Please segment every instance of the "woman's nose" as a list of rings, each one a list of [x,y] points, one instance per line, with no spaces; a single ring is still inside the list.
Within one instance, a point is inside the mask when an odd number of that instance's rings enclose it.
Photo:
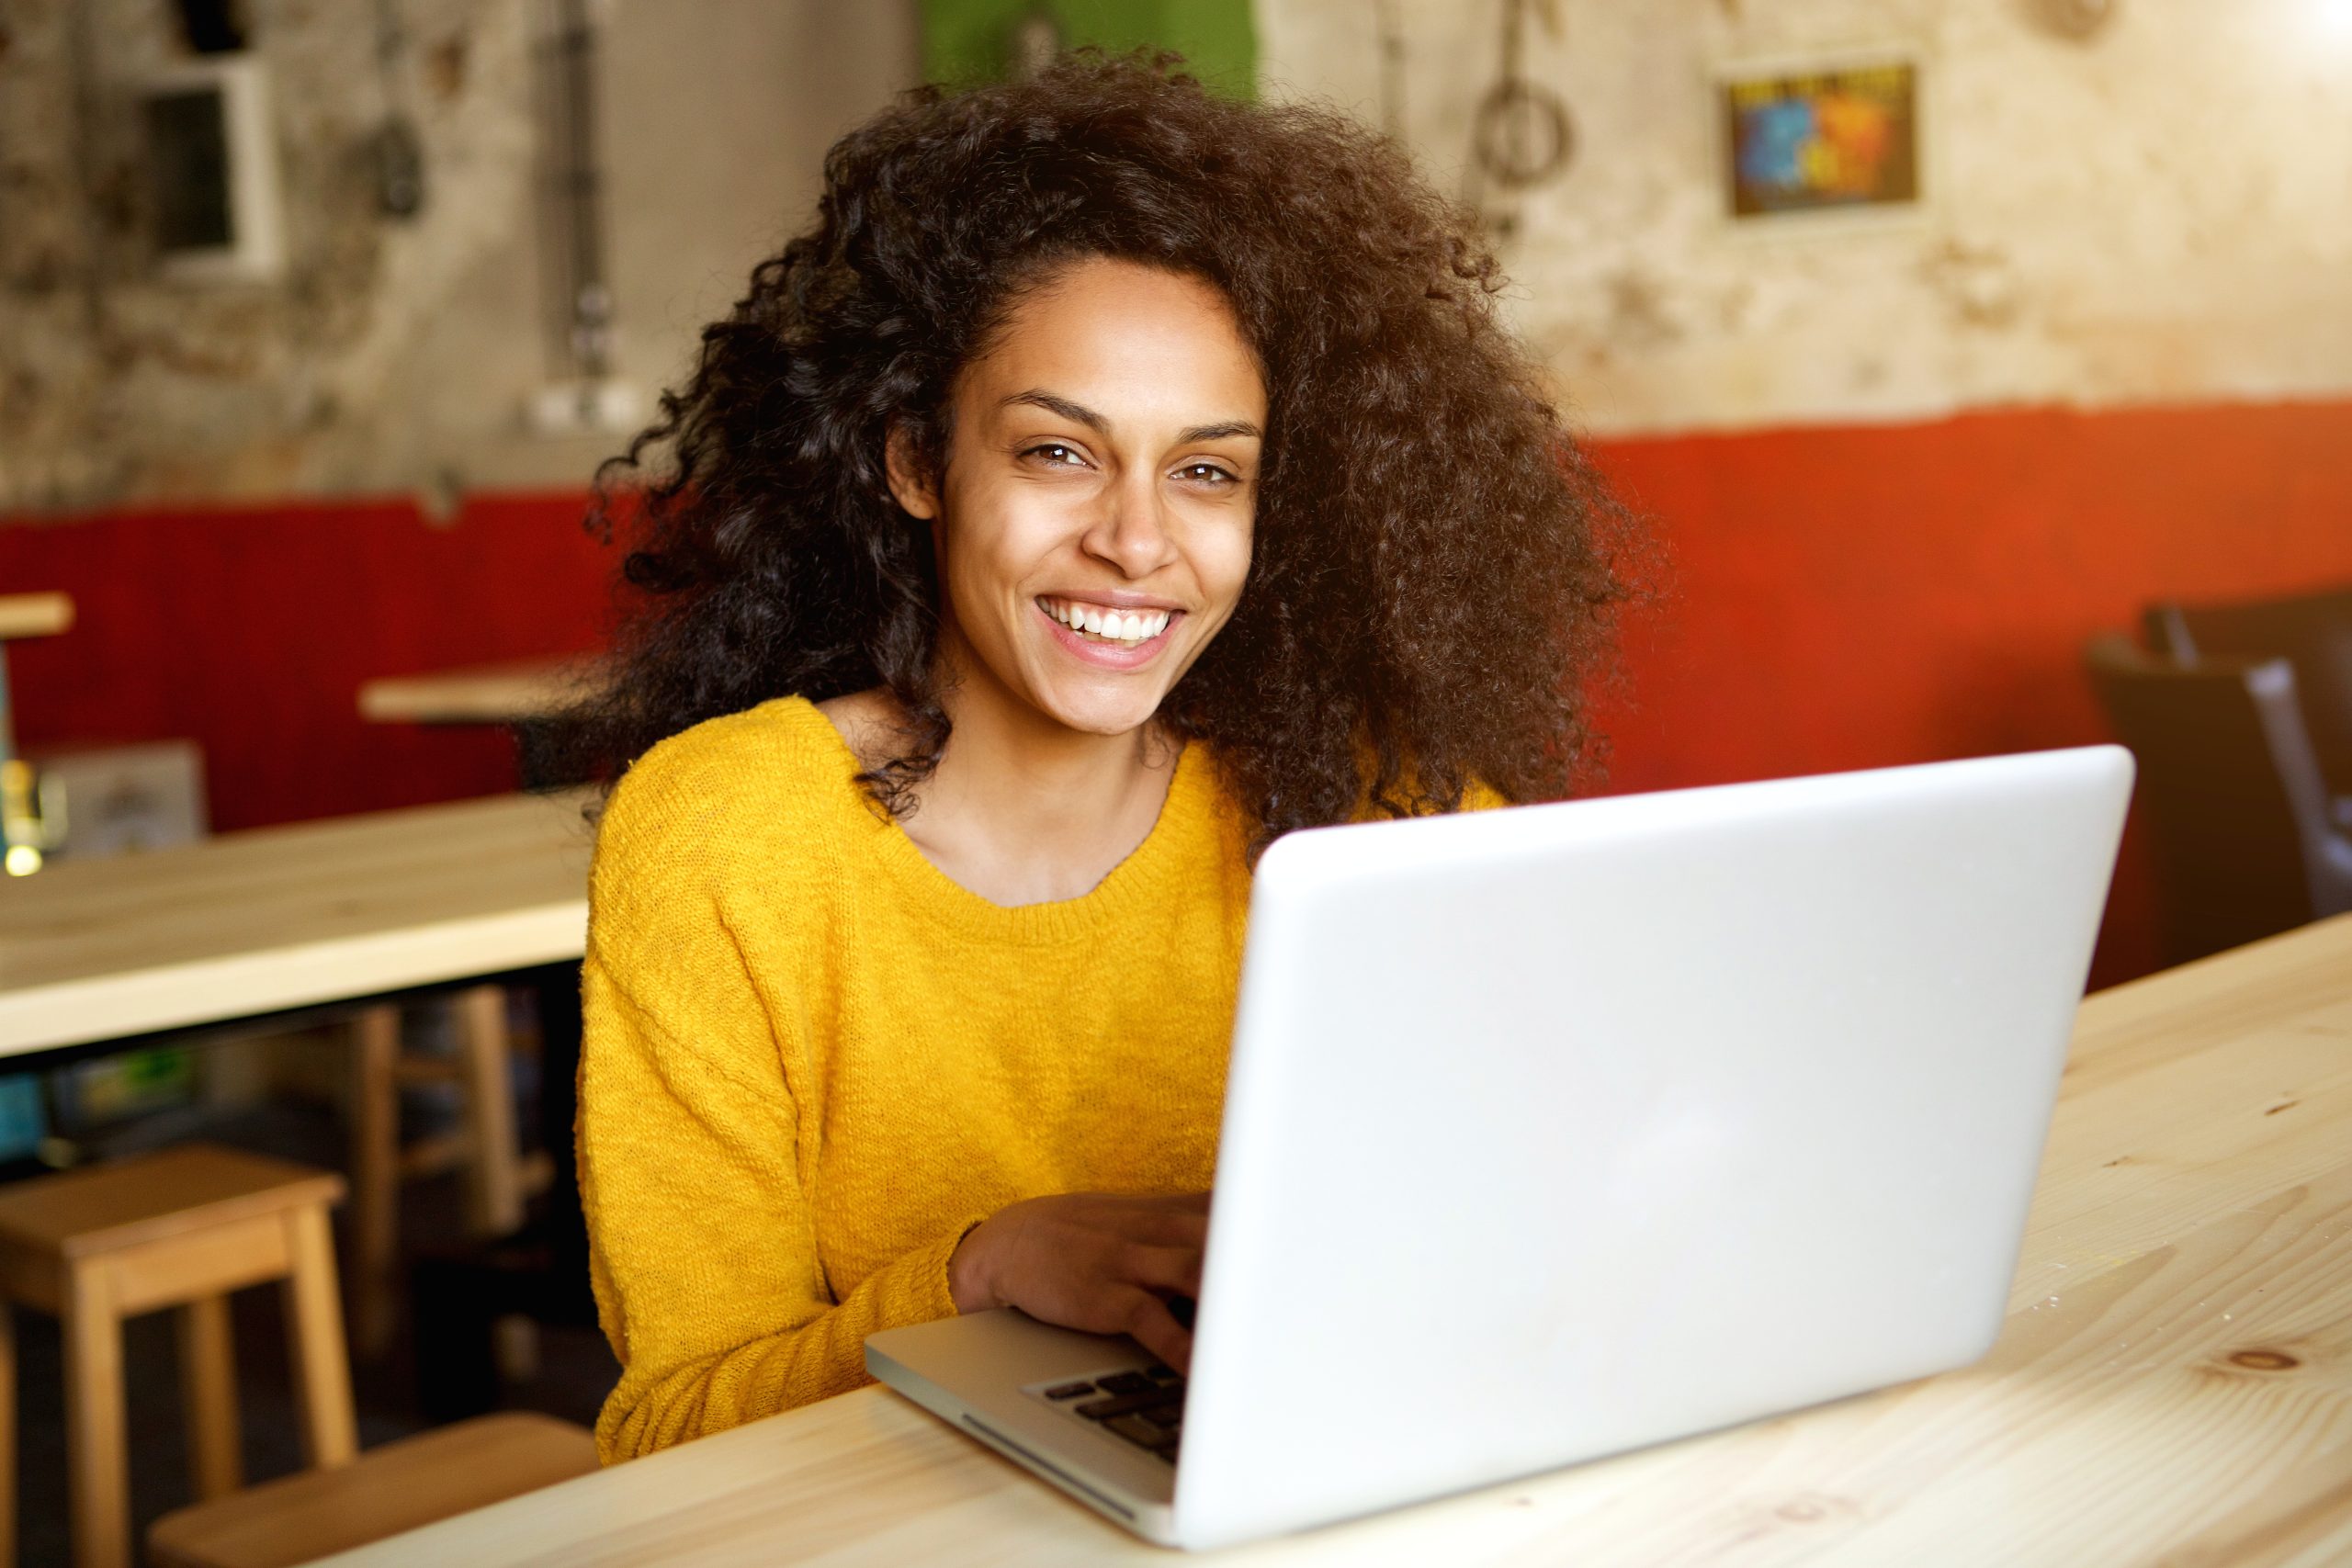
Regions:
[[[1146,482],[1125,482],[1109,489],[1105,511],[1084,541],[1091,551],[1118,569],[1125,577],[1140,580],[1170,562],[1175,555],[1174,542],[1155,485]]]

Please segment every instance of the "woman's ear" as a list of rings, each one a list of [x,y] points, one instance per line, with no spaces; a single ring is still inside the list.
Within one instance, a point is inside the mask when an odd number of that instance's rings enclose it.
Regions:
[[[886,445],[886,467],[888,487],[900,509],[917,519],[934,520],[939,513],[937,493],[926,465],[918,459],[912,437],[903,425],[892,425]]]

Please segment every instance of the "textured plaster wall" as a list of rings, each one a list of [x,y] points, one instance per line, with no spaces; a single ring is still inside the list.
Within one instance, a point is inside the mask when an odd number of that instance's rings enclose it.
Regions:
[[[1551,0],[1560,29],[1529,28],[1528,73],[1565,97],[1581,145],[1561,179],[1491,209],[1513,228],[1504,250],[1520,326],[1553,366],[1578,418],[1600,433],[1917,418],[2001,404],[2116,405],[2339,396],[2352,389],[2352,5],[2344,0],[2117,0],[2112,23],[2084,43],[2052,34],[2025,0]],[[1724,218],[1713,73],[1728,63],[1891,48],[1913,52],[1924,65],[1928,201],[1913,218],[1887,222],[1732,224]],[[1378,17],[1389,14],[1403,39],[1402,129],[1429,170],[1451,191],[1464,191],[1470,112],[1498,70],[1503,0],[1257,0],[1264,94],[1328,96],[1378,122],[1384,102]]]
[[[1560,30],[1531,29],[1527,65],[1575,114],[1578,155],[1557,182],[1487,207],[1509,226],[1515,315],[1585,423],[1601,433],[1919,418],[1982,405],[2155,403],[2341,396],[2352,389],[2352,0],[2120,0],[2113,25],[2085,44],[2038,28],[2030,0],[1551,0]],[[548,20],[545,0],[397,0],[410,39],[395,79],[424,139],[428,206],[413,222],[378,216],[362,149],[384,113],[371,5],[356,0],[250,0],[254,42],[272,66],[293,260],[285,283],[262,288],[158,282],[138,241],[137,137],[124,87],[177,49],[164,0],[0,0],[0,513],[137,501],[577,485],[616,437],[531,435],[519,410],[555,368],[541,264],[532,60]],[[912,0],[606,0],[603,92],[619,372],[649,393],[680,369],[694,335],[807,208],[823,146],[919,72]],[[1712,73],[1729,63],[1883,48],[1913,51],[1926,66],[1928,201],[1916,216],[1876,224],[1733,226],[1723,217]],[[1470,111],[1497,72],[1504,0],[1254,0],[1266,92],[1325,95],[1377,119],[1383,97],[1378,18],[1392,15],[1403,37],[1403,129],[1440,183],[1464,191]],[[80,26],[91,84],[78,96],[69,59]]]
[[[411,44],[397,59],[393,88],[413,112],[424,144],[427,203],[411,221],[379,215],[365,149],[388,103],[376,58],[375,5],[358,0],[249,0],[253,45],[270,66],[291,261],[281,284],[196,286],[158,280],[139,235],[137,124],[125,88],[180,49],[164,0],[0,0],[0,513],[163,498],[247,499],[296,493],[416,491],[437,499],[477,487],[580,486],[616,436],[531,434],[521,415],[528,397],[560,369],[544,281],[534,62],[551,19],[545,0],[396,0]],[[617,373],[649,395],[681,369],[697,328],[739,294],[750,266],[796,226],[814,196],[823,148],[917,74],[911,5],[767,0],[605,0],[600,81]],[[89,71],[78,95],[71,62],[77,26]]]

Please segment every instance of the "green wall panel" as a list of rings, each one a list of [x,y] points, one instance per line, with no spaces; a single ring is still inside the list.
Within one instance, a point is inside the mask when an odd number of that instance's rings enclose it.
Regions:
[[[1147,46],[1172,50],[1183,55],[1190,72],[1216,91],[1244,97],[1255,96],[1255,39],[1249,0],[921,0],[924,72],[927,80],[956,84],[1003,77],[1014,29],[1028,17],[1042,14],[1056,22],[1066,46],[1095,45],[1118,52]]]

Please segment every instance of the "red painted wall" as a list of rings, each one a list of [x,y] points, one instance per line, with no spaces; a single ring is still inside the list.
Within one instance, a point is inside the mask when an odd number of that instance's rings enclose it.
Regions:
[[[65,636],[12,644],[8,657],[19,744],[191,738],[204,748],[212,821],[220,830],[495,792],[514,786],[512,746],[503,731],[372,725],[358,718],[356,693],[368,678],[591,649],[605,633],[611,554],[582,530],[581,495],[479,498],[446,525],[428,525],[407,502],[300,502],[270,507],[140,513],[0,526],[0,592],[65,591],[76,601],[76,626]]]
[[[1608,724],[1616,742],[1612,788],[1649,789],[2070,745],[2110,739],[2079,666],[2079,649],[2096,632],[2135,626],[2142,604],[2154,598],[2227,599],[2352,582],[2352,402],[2083,412],[2043,410],[1992,412],[1915,426],[1804,429],[1606,443],[1597,456],[1625,493],[1654,521],[1668,556],[1663,601],[1634,615],[1627,636],[1632,702]],[[2130,833],[2094,979],[2106,985],[2154,968],[2153,888],[2135,835]]]
[[[1598,443],[1599,460],[1650,520],[1667,560],[1660,600],[1635,615],[1627,637],[1631,696],[1611,714],[1613,788],[1647,789],[2071,744],[2106,739],[2077,658],[2090,634],[2131,625],[2148,598],[2251,595],[2352,581],[2352,402],[2102,412],[1999,412],[1912,426],[1802,429]],[[579,496],[480,498],[447,527],[430,526],[404,503],[318,503],[0,526],[0,591],[62,589],[76,596],[81,621],[72,635],[12,649],[19,734],[27,742],[190,737],[206,748],[216,824],[222,829],[494,791],[512,783],[506,743],[496,734],[368,726],[356,717],[355,692],[370,676],[591,648],[605,625],[611,554],[581,531]],[[2097,974],[2106,983],[2151,966],[2150,892],[2137,854],[2128,854]]]

